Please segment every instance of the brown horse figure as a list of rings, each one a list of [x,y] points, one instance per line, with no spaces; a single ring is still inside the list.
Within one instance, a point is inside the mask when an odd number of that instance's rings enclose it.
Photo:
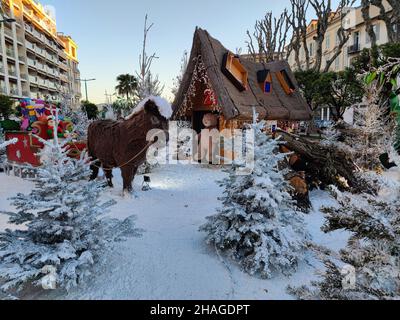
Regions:
[[[158,97],[149,97],[140,104],[138,106],[131,115],[124,120],[117,121],[109,120],[105,120],[93,122],[89,127],[88,132],[88,146],[89,156],[95,161],[91,167],[92,171],[91,179],[93,180],[97,178],[101,166],[105,172],[109,186],[113,188],[112,179],[112,168],[120,168],[122,174],[124,191],[133,192],[132,183],[139,166],[145,162],[147,150],[149,143],[146,139],[149,131],[155,129],[159,129],[164,131],[168,129],[168,120],[173,110],[166,111],[166,105],[170,106],[166,101]],[[163,109],[155,104],[160,101],[165,102]]]

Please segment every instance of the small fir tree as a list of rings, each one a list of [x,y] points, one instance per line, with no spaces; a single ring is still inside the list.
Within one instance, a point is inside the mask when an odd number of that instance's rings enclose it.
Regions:
[[[322,229],[325,233],[337,230],[349,230],[352,235],[345,249],[341,250],[339,256],[330,254],[323,259],[327,270],[322,272],[322,280],[313,282],[311,287],[305,286],[298,288],[289,288],[290,292],[301,299],[346,300],[375,300],[396,299],[400,298],[400,208],[400,195],[398,191],[393,193],[393,197],[385,200],[379,200],[370,196],[361,196],[345,195],[332,187],[334,197],[338,200],[339,206],[322,208],[322,210],[326,215],[326,222]]]
[[[216,215],[207,218],[208,222],[200,228],[207,233],[207,242],[215,246],[216,250],[226,252],[228,256],[238,261],[245,271],[251,274],[256,274],[264,278],[271,278],[276,271],[287,275],[294,271],[305,252],[306,242],[309,238],[304,225],[302,213],[296,211],[294,202],[288,192],[289,187],[284,177],[284,172],[279,170],[279,164],[286,155],[278,152],[279,142],[266,135],[263,131],[265,122],[251,125],[255,132],[255,166],[252,174],[241,176],[236,175],[235,170],[238,164],[232,166],[229,172],[229,177],[222,181],[220,185],[225,188],[224,195],[221,199],[223,206]]]
[[[68,289],[82,283],[90,274],[95,264],[101,263],[104,251],[111,248],[113,242],[135,234],[132,216],[123,221],[104,217],[113,201],[101,202],[102,186],[97,182],[89,182],[90,169],[88,159],[83,154],[80,160],[72,159],[67,156],[68,148],[60,143],[55,133],[54,140],[50,141],[41,140],[45,147],[41,155],[42,165],[37,170],[37,176],[34,180],[36,185],[30,194],[20,194],[10,199],[17,212],[2,212],[9,216],[9,223],[15,225],[24,227],[17,230],[7,230],[0,233],[0,269],[1,289],[8,293],[21,290],[28,284],[39,286],[43,284],[45,274],[51,270],[55,270],[56,281],[57,287]]]

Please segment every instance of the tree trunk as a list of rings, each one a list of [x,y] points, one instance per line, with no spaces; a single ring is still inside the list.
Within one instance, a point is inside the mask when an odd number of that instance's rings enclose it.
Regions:
[[[363,19],[366,25],[366,31],[367,33],[370,38],[371,43],[371,47],[375,47],[377,44],[377,38],[372,25],[370,14],[370,0],[362,0],[361,4],[362,8],[361,10]]]
[[[279,131],[285,143],[284,146],[301,156],[306,173],[308,183],[315,184],[319,186],[325,186],[334,185],[342,190],[346,190],[357,193],[366,192],[373,194],[377,191],[362,179],[356,175],[359,170],[355,164],[346,153],[333,146],[326,146],[312,140]]]

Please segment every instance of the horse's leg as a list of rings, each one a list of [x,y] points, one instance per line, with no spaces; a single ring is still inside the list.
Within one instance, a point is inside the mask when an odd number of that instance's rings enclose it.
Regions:
[[[95,180],[98,176],[100,167],[101,167],[101,162],[97,160],[97,161],[93,163],[90,167],[92,172],[92,175],[90,177],[90,181],[91,181]]]
[[[109,187],[113,188],[114,186],[112,180],[113,176],[112,171],[112,169],[104,169],[105,174]]]
[[[127,167],[121,168],[121,172],[123,180],[123,189],[124,191],[128,191],[130,194],[133,190],[132,183],[133,180],[132,167],[131,167],[125,166]]]
[[[123,181],[123,189],[129,192],[130,193],[132,193],[133,189],[132,184],[135,176],[138,169],[138,167],[128,166],[125,167],[121,169]]]

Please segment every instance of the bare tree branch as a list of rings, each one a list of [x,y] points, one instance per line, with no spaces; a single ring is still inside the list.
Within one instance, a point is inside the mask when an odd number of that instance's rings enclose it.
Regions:
[[[291,41],[289,45],[288,55],[289,57],[290,52],[294,52],[295,61],[297,66],[299,70],[303,69],[300,57],[302,45],[304,49],[306,65],[306,69],[309,69],[310,65],[310,59],[309,52],[307,44],[307,26],[306,15],[308,8],[309,4],[308,0],[291,0],[291,15],[286,14],[286,18],[292,29],[293,33]]]
[[[247,31],[248,39],[247,44],[249,53],[251,54],[254,60],[266,63],[278,59],[284,59],[284,57],[288,34],[290,27],[288,19],[289,15],[286,9],[278,19],[273,16],[272,12],[267,12],[262,20],[256,21],[253,34]]]
[[[361,3],[361,10],[363,19],[365,23],[366,27],[365,29],[370,39],[372,48],[373,47],[375,47],[377,43],[377,37],[373,28],[372,22],[370,14],[371,2],[370,0],[362,0]]]
[[[331,0],[323,1],[325,0],[309,0],[310,4],[314,9],[318,20],[317,25],[317,33],[314,39],[316,44],[316,48],[315,61],[313,68],[316,71],[320,71],[322,63],[323,48],[323,44],[328,27],[332,12]]]
[[[326,66],[325,64],[324,72],[328,72],[330,67],[335,60],[339,57],[343,50],[344,45],[349,41],[351,34],[351,29],[347,31],[344,27],[344,22],[346,17],[348,13],[343,11],[348,7],[352,7],[356,1],[354,0],[341,0],[341,1],[337,10],[336,13],[340,15],[340,26],[337,32],[338,42],[334,53],[332,57],[326,61]]]

